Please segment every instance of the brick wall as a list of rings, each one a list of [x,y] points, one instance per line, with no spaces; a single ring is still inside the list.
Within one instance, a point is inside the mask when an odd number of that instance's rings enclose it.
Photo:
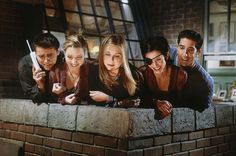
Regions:
[[[26,156],[40,155],[53,156],[98,155],[103,156],[157,156],[161,155],[176,156],[199,156],[218,155],[234,156],[236,153],[236,110],[235,102],[230,105],[217,105],[208,109],[201,113],[192,110],[187,108],[175,108],[171,116],[159,121],[154,119],[154,109],[127,109],[107,108],[91,106],[63,106],[59,104],[55,104],[45,105],[47,104],[36,105],[28,100],[22,100],[0,99],[0,140],[5,139],[12,141],[17,141],[22,143],[24,152]]]
[[[149,19],[152,26],[152,31],[153,35],[158,34],[160,34],[159,33],[163,35],[168,39],[170,44],[176,45],[177,43],[177,36],[180,31],[184,29],[193,29],[201,33],[203,33],[203,24],[204,4],[204,0],[194,1],[196,0],[163,0],[165,1],[157,0],[152,0],[147,2],[146,2],[148,6]]]
[[[20,85],[18,80],[17,69],[17,65],[19,60],[24,53],[24,47],[22,41],[24,37],[23,24],[22,16],[24,8],[20,5],[12,1],[6,0],[0,0],[0,24],[1,22],[0,29],[0,83],[0,97],[11,97],[20,98],[22,97],[22,93]]]
[[[83,154],[88,155],[113,156],[159,156],[163,155],[180,156],[204,156],[215,155],[219,156],[222,155],[232,156],[236,154],[235,144],[236,146],[236,127],[235,125],[209,129],[185,133],[171,134],[138,139],[122,139],[106,136],[90,133],[71,131],[54,129],[54,128],[41,127],[30,125],[26,125],[4,122],[0,121],[0,137],[3,138],[25,142],[23,147],[25,156],[41,155],[52,156],[67,156]]]

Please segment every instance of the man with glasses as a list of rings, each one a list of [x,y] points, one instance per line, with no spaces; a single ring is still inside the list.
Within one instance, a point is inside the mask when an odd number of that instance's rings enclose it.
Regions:
[[[209,107],[211,104],[213,93],[213,83],[214,83],[212,78],[206,71],[197,61],[196,59],[197,59],[201,51],[201,47],[203,42],[203,40],[200,34],[192,30],[183,30],[183,31],[179,33],[178,40],[177,56],[176,61],[178,66],[182,67],[187,73],[188,75],[188,79],[185,87],[183,91],[183,102],[186,106],[199,111],[201,112],[205,109]]]
[[[30,99],[35,103],[49,102],[53,102],[49,95],[48,84],[48,74],[49,72],[55,64],[60,63],[63,61],[63,54],[58,51],[60,45],[58,40],[56,37],[49,33],[42,33],[34,39],[33,45],[35,52],[36,59],[34,63],[32,61],[32,53],[25,56],[21,59],[18,65],[19,78],[21,83],[22,88],[26,97]],[[37,68],[37,65],[34,64],[39,64]]]

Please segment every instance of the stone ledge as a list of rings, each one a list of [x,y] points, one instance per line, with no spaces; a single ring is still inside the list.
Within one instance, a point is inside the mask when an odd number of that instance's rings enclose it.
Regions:
[[[102,134],[103,135],[120,138],[135,138],[164,135],[173,133],[190,132],[205,129],[230,125],[235,124],[236,120],[236,116],[234,115],[236,112],[236,103],[228,105],[226,104],[216,105],[205,110],[204,112],[200,113],[187,108],[175,108],[170,116],[162,120],[154,120],[154,109],[146,109],[132,108],[128,109],[116,108],[108,108],[92,106],[71,106],[67,105],[65,106],[58,104],[44,104],[38,105],[33,103],[29,100],[15,99],[0,99],[0,120],[15,123],[40,126],[61,129],[72,131],[78,131]]]

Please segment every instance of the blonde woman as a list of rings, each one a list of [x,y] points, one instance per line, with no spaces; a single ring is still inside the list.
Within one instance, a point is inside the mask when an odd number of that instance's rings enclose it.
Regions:
[[[100,45],[100,49],[98,59],[98,66],[95,66],[92,73],[93,81],[91,78],[91,83],[89,82],[91,87],[90,90],[90,96],[95,104],[100,105],[106,105],[116,107],[116,106],[123,107],[136,107],[139,103],[138,94],[140,87],[140,83],[142,83],[141,74],[134,66],[129,65],[125,50],[125,41],[122,35],[114,34],[105,37]]]
[[[88,63],[85,59],[85,53],[87,50],[87,44],[85,40],[82,36],[74,35],[70,35],[66,40],[64,44],[65,62],[65,63],[55,66],[55,67],[49,74],[49,80],[51,88],[52,93],[53,93],[57,100],[57,102],[64,104],[75,104],[86,98],[88,94]]]

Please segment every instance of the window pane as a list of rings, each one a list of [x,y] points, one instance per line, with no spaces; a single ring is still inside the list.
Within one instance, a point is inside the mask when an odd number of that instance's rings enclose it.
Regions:
[[[112,18],[118,19],[122,19],[121,12],[119,7],[119,3],[110,1],[109,3],[111,14],[112,12]]]
[[[81,0],[79,1],[80,5],[81,12],[86,13],[93,14],[92,8],[91,5],[90,0]]]
[[[46,15],[49,17],[55,17],[56,13],[56,11],[57,10],[53,9],[46,8]]]
[[[94,3],[96,14],[96,15],[103,16],[107,17],[106,8],[105,10],[104,1],[102,0],[96,0],[92,2],[94,2]]]
[[[64,7],[66,10],[77,11],[78,11],[76,0],[68,0],[70,1],[67,0],[63,0]]]
[[[229,51],[236,52],[236,0],[232,0],[231,3],[232,3],[231,8],[231,15],[230,30],[230,42]]]
[[[142,59],[142,56],[140,48],[139,42],[129,41],[131,48],[133,59]],[[130,53],[129,56],[130,60],[132,58]]]
[[[108,20],[105,18],[103,18],[97,17],[97,21],[99,26],[100,32],[101,34],[105,34],[110,33],[110,28],[109,27]]]
[[[135,25],[131,23],[126,23],[126,27],[128,31],[128,35],[129,39],[136,40],[138,40],[138,38],[136,30]]]
[[[116,34],[117,33],[125,33],[125,29],[123,23],[124,22],[114,20],[113,22],[114,24]]]
[[[133,21],[133,18],[130,7],[128,4],[121,4],[121,7],[124,18],[124,20]]]
[[[62,17],[59,11],[59,10],[52,9],[48,8],[46,8],[46,15],[46,19],[45,18],[44,16],[43,18],[45,19],[43,22],[43,27],[44,29],[48,29],[46,23],[46,21],[47,20],[48,23],[47,23],[50,29],[54,31],[56,31],[63,32],[64,30],[63,24],[62,21]]]
[[[208,35],[208,51],[211,52],[226,52],[227,50],[228,31],[227,28],[228,28],[227,23],[227,0],[223,0],[219,1],[215,0],[211,0],[213,1],[210,1],[210,9],[209,13],[210,13],[209,17],[209,21],[208,30],[209,28]]]
[[[94,16],[90,16],[84,15],[82,17],[84,26],[87,33],[98,34],[95,22]]]
[[[81,24],[79,16],[79,14],[73,13],[66,13],[66,20],[68,24],[68,30],[72,32],[78,32],[79,28],[81,28]]]
[[[49,0],[44,0],[44,3],[46,7],[50,7],[57,8],[58,4],[57,1]]]
[[[88,46],[90,54],[91,59],[92,58],[95,58],[96,59],[98,55],[99,51],[99,49],[100,41],[98,37],[88,37],[87,43],[88,41]]]

